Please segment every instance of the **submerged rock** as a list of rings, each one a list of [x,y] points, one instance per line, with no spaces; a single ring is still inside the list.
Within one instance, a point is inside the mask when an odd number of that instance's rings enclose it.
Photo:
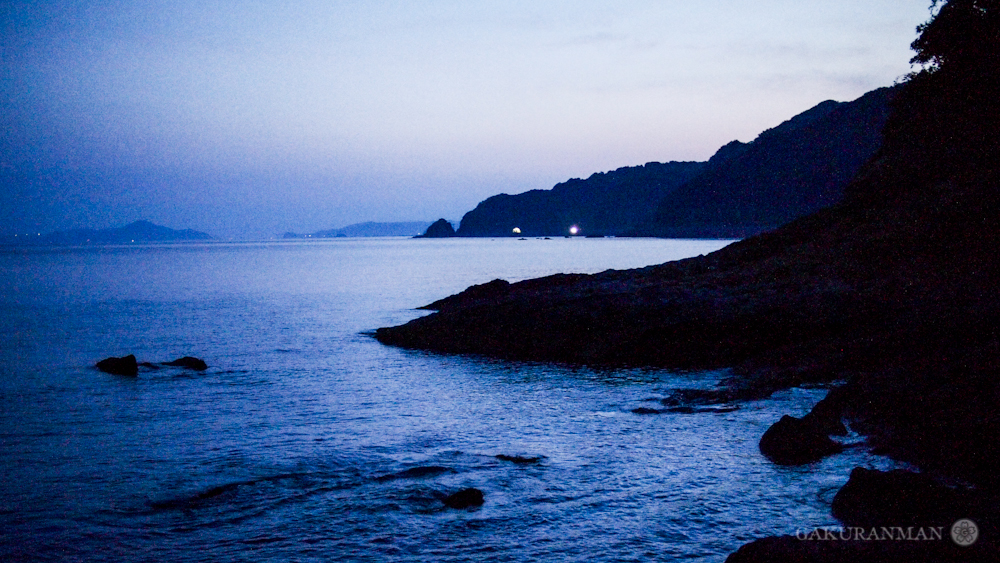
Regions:
[[[484,496],[481,490],[474,488],[466,488],[455,493],[443,499],[443,503],[450,508],[461,509],[484,505]]]
[[[443,474],[453,472],[450,468],[439,466],[416,466],[399,472],[377,477],[376,481],[388,481],[398,479],[424,478]]]
[[[765,432],[760,441],[759,446],[761,453],[775,463],[783,465],[798,465],[816,461],[826,456],[842,451],[843,446],[832,440],[822,427],[806,417],[800,419],[785,415]]]
[[[96,367],[103,372],[116,375],[131,376],[137,376],[138,372],[138,365],[135,356],[131,354],[123,357],[110,357],[97,362]]]
[[[534,457],[513,455],[500,454],[495,456],[499,460],[517,464],[536,464],[540,462],[543,456],[532,456]]]
[[[165,362],[161,365],[176,367],[181,367],[198,371],[203,371],[208,368],[207,364],[202,360],[195,357],[186,356],[170,362]]]

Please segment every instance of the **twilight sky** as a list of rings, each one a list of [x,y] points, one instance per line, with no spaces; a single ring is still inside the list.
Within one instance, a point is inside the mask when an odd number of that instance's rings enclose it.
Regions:
[[[174,228],[196,228],[224,238],[266,238],[287,231],[310,232],[365,221],[457,219],[489,195],[547,188],[564,179],[651,161],[704,160],[729,140],[745,141],[826,99],[850,100],[907,74],[916,25],[929,18],[928,0],[684,0],[531,0],[316,1],[208,0],[33,1],[5,0],[0,7],[0,233],[117,226],[142,218]]]

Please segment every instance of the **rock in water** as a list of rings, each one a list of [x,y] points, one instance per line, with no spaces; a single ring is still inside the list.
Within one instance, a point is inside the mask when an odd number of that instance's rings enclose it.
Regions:
[[[203,371],[208,368],[207,364],[202,360],[198,358],[187,356],[169,362],[165,362],[161,365],[176,367],[182,367],[198,371]]]
[[[477,506],[481,506],[484,502],[484,496],[482,491],[475,488],[466,488],[446,497],[443,501],[446,506],[450,508],[461,509]]]
[[[454,237],[456,233],[450,222],[449,222],[443,218],[441,218],[429,226],[423,235],[419,235],[423,238],[439,238]]]
[[[828,455],[842,451],[842,446],[833,440],[816,424],[810,419],[800,419],[785,415],[765,432],[760,441],[759,446],[761,453],[775,463],[783,465],[796,465],[808,463],[818,460]]]
[[[123,357],[110,357],[96,363],[96,367],[103,372],[116,375],[131,376],[137,376],[138,372],[138,365],[135,356],[131,354]]]
[[[542,458],[541,456],[534,456],[534,457],[514,455],[499,454],[495,456],[499,460],[513,463],[521,465],[532,464],[536,464],[540,462]]]

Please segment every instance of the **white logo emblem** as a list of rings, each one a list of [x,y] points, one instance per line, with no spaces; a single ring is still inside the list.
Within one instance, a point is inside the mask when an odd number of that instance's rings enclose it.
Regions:
[[[951,537],[956,544],[963,547],[970,546],[975,543],[978,538],[979,531],[977,525],[972,521],[968,519],[960,519],[954,523],[951,529]]]

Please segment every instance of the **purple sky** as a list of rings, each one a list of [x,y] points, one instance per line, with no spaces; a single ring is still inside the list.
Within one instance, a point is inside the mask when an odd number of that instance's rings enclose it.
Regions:
[[[142,218],[175,228],[195,228],[223,238],[265,238],[287,231],[309,232],[364,221],[457,219],[489,195],[547,188],[565,179],[649,161],[704,160],[728,140],[745,140],[826,99],[850,100],[907,74],[915,26],[928,18],[928,0],[592,1],[274,1],[221,0],[5,2],[0,8],[3,29],[0,41],[0,183],[0,232],[117,226]]]

